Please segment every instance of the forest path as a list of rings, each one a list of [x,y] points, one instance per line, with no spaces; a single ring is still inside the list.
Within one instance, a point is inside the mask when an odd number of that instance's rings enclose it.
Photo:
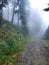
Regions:
[[[48,54],[43,45],[41,41],[42,40],[36,40],[38,39],[34,40],[28,43],[28,44],[20,56],[18,60],[16,65],[49,65],[49,61]]]

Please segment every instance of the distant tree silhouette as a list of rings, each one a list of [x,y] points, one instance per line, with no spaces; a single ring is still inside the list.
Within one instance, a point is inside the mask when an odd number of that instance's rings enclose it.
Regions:
[[[2,7],[6,7],[7,2],[8,4],[7,0],[0,0],[0,28],[2,25],[2,16],[3,10],[2,12]]]
[[[21,31],[25,37],[26,35],[27,37],[28,31],[27,24],[27,20],[26,16],[27,16],[25,8],[27,4],[26,5],[27,1],[26,3],[27,0],[16,0],[18,1],[14,0],[14,4],[12,5],[14,5],[13,9],[13,13],[11,22],[13,23],[14,17],[14,16],[17,12],[18,18],[18,28],[19,26],[19,20],[21,20]],[[17,8],[18,5],[18,9],[16,11],[15,8]]]
[[[49,11],[49,6],[48,8],[42,9],[45,11]]]
[[[45,39],[49,39],[49,25],[45,33]]]
[[[48,30],[46,30],[44,38],[48,40],[49,38],[49,25],[47,29]],[[44,11],[48,12],[49,11],[49,7],[48,7],[42,10],[44,10]],[[49,2],[48,5],[49,6]]]
[[[49,2],[48,5],[49,7]]]
[[[19,7],[20,3],[20,0],[14,0],[13,7],[14,5],[13,10],[12,18],[11,22],[13,23],[14,20],[14,16],[17,12],[18,18],[18,28],[19,26],[19,8],[16,10],[15,9],[15,8]]]
[[[48,8],[42,9],[47,12],[49,11],[49,7],[46,7]],[[49,6],[49,2],[48,5]]]
[[[27,24],[27,20],[26,16],[27,16],[25,7],[26,7],[28,2],[26,1],[28,0],[20,0],[20,11],[19,9],[20,13],[21,25],[21,30],[24,36],[27,36],[28,34],[28,29]]]

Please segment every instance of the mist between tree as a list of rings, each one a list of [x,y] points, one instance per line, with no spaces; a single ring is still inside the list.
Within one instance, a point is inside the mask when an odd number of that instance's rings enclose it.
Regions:
[[[23,0],[24,1],[20,0],[22,1],[18,0],[9,0],[9,3],[7,4],[10,4],[5,7],[3,7],[3,18],[7,20],[12,22],[14,24],[19,27],[24,35],[24,36],[27,35],[25,36],[29,35],[29,37],[33,37],[31,36],[36,37],[40,37],[44,34],[45,30],[46,29],[43,21],[37,8],[32,8],[31,9],[30,4],[28,0],[27,1]]]
[[[47,62],[48,60],[49,62],[49,58],[47,60],[48,55],[47,57],[47,51],[46,52],[47,48],[49,52],[49,28],[47,24],[45,27],[45,20],[48,21],[45,19],[44,21],[43,19],[45,15],[43,17],[41,16],[43,12],[41,13],[37,7],[33,7],[35,6],[33,4],[31,8],[30,0],[0,0],[0,65],[28,65],[32,64],[36,65],[49,65],[49,63],[47,64],[46,64]],[[32,3],[33,0],[31,0]],[[46,33],[45,31],[46,29]],[[45,61],[46,63],[44,63]],[[35,4],[35,1],[34,2]]]

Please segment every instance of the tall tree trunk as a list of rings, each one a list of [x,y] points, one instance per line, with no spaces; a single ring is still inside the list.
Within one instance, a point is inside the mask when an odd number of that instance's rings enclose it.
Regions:
[[[11,23],[13,23],[14,19],[15,11],[15,0],[14,0],[14,4],[13,11]]]
[[[20,20],[19,9],[17,14],[18,16],[18,29],[19,27],[19,18]]]
[[[26,14],[27,16],[25,8],[26,6],[26,0],[21,0],[20,3],[20,12],[21,24],[21,30],[24,36],[27,36],[28,32],[27,21]]]
[[[2,26],[2,5],[0,5],[0,29]]]

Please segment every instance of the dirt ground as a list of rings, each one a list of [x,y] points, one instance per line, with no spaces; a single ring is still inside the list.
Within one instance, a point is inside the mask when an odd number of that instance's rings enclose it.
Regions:
[[[24,50],[21,54],[17,61],[16,65],[49,65],[49,55],[44,47],[42,42],[40,41],[42,40],[36,40],[38,39],[34,40],[33,40],[29,42]]]

